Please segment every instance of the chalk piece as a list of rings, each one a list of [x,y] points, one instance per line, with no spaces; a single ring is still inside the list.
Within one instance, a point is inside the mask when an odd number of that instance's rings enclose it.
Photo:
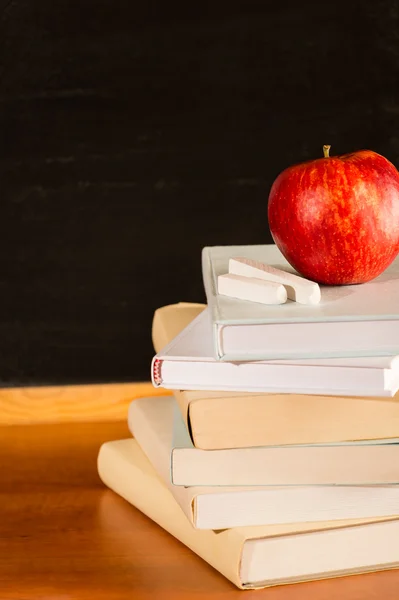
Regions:
[[[229,273],[232,274],[247,277],[251,277],[281,284],[285,286],[288,298],[302,304],[309,304],[314,305],[320,302],[321,295],[319,285],[316,283],[301,277],[276,268],[258,261],[256,261],[241,257],[237,257],[229,259]]]
[[[264,304],[281,304],[286,302],[287,298],[287,293],[285,287],[278,283],[250,277],[245,277],[238,275],[230,274],[218,275],[218,293],[222,295]]]

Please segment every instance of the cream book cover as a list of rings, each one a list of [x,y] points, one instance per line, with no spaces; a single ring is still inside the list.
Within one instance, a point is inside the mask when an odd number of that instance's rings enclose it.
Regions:
[[[172,456],[176,434],[176,428],[185,428],[177,405],[173,397],[168,396],[163,398],[144,398],[135,400],[130,406],[128,422],[137,442],[192,524],[198,529],[221,529],[238,526],[349,519],[356,518],[371,518],[387,516],[399,516],[399,486],[310,486],[262,487],[180,486],[173,485],[171,481]]]
[[[142,512],[197,554],[241,589],[252,589],[297,582],[396,568],[399,564],[399,520],[377,520],[332,522],[233,528],[219,531],[194,529],[166,486],[161,481],[134,439],[107,442],[101,447],[98,458],[98,473],[104,484]],[[153,542],[156,553],[156,537]]]
[[[174,415],[173,437],[170,444],[170,476],[173,484],[184,486],[267,486],[346,485],[350,486],[395,485],[399,484],[399,440],[378,440],[374,442],[349,442],[333,444],[315,444],[237,448],[208,451],[194,448],[174,399],[170,396],[141,398],[136,400],[129,407],[128,425],[133,436],[143,436],[145,431],[155,444],[157,439],[153,426],[157,419],[157,415],[163,403],[172,403],[176,408]]]
[[[240,447],[287,444],[326,443],[330,442],[372,440],[397,437],[399,429],[399,393],[392,399],[381,397],[347,397],[320,395],[248,393],[216,391],[191,391],[176,389],[174,394],[195,447],[202,449],[218,449]],[[159,352],[207,307],[200,304],[180,303],[159,308],[155,312],[152,325],[152,334],[155,352]]]

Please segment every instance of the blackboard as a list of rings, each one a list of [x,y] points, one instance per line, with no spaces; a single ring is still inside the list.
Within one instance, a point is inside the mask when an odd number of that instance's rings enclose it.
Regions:
[[[267,243],[271,241],[267,220],[267,197],[274,178],[289,164],[321,156],[323,143],[332,144],[332,154],[371,148],[399,165],[399,9],[396,0],[324,1],[135,2],[131,0],[9,0],[0,2],[0,78],[1,184],[0,217],[0,383],[5,386],[37,384],[148,380],[152,351],[150,329],[155,308],[179,301],[204,301],[199,256],[203,245]]]

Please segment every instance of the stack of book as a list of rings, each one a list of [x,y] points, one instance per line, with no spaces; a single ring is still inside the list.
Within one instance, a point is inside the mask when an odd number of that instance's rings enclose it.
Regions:
[[[155,312],[152,333],[156,354],[152,363],[153,384],[171,391],[164,396],[138,399],[131,404],[128,420],[132,438],[104,444],[99,452],[98,467],[103,482],[163,527],[243,590],[399,567],[399,404],[396,395],[399,382],[399,258],[375,281],[357,286],[322,288],[319,305],[301,305],[290,300],[284,305],[269,306],[217,294],[217,277],[227,272],[229,259],[238,256],[260,261],[289,272],[290,268],[275,246],[262,246],[205,248],[203,252],[203,274],[208,306],[183,303],[160,308]]]

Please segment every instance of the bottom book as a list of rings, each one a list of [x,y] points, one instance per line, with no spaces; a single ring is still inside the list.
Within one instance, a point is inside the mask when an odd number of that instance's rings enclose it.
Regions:
[[[371,519],[234,528],[216,531],[194,529],[166,486],[159,479],[155,471],[134,439],[104,443],[98,455],[98,471],[101,479],[106,485],[149,517],[206,561],[242,590],[362,573],[399,567],[399,519]]]

